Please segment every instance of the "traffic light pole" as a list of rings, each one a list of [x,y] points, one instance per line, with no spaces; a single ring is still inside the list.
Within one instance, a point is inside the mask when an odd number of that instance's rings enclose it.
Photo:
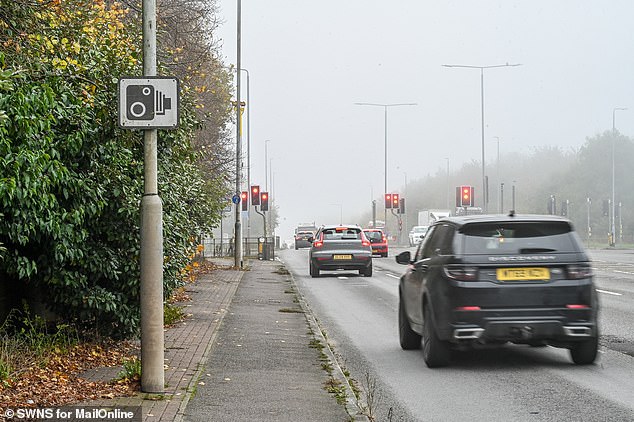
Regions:
[[[267,236],[266,215],[265,212],[261,212],[259,211],[257,206],[254,206],[254,208],[256,212],[257,213],[263,217],[263,233],[265,240]]]

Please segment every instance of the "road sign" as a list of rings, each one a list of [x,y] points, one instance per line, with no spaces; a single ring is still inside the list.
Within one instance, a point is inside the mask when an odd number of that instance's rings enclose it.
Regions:
[[[179,83],[177,78],[171,77],[146,77],[142,78],[119,78],[119,127],[133,129],[175,128],[178,126],[179,108]]]
[[[239,204],[241,199],[239,194],[234,194],[232,198],[232,202],[235,204]]]

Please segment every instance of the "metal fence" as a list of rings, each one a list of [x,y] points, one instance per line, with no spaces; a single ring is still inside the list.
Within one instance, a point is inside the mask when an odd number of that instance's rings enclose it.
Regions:
[[[275,251],[275,237],[249,237],[243,239],[243,256],[247,258],[264,259],[269,260],[274,259]],[[204,247],[203,252],[203,257],[226,257],[234,255],[234,243],[233,239],[228,239],[204,238],[202,243]]]

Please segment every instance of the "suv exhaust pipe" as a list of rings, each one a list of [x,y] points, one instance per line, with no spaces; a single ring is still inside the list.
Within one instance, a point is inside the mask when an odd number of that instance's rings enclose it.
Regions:
[[[455,329],[453,333],[453,338],[457,340],[470,339],[479,339],[485,330],[481,328],[464,328],[462,329]]]
[[[564,326],[563,329],[566,335],[576,337],[590,337],[592,334],[592,330],[590,327],[570,326]]]

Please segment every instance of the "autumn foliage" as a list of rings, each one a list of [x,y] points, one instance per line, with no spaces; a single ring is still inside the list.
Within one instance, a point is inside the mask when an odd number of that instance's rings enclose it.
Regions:
[[[124,338],[137,332],[139,321],[139,206],[143,188],[143,149],[141,132],[117,128],[117,83],[120,76],[142,75],[141,26],[137,15],[116,2],[97,0],[0,1],[0,202],[0,299],[0,317],[23,298],[39,303],[65,321],[76,322],[87,332]],[[216,222],[226,194],[225,176],[209,172],[209,144],[200,141],[203,132],[221,144],[230,109],[228,80],[216,64],[214,78],[204,77],[205,88],[195,85],[201,82],[199,70],[194,78],[177,74],[182,81],[180,120],[178,131],[159,131],[159,189],[164,211],[164,289],[166,297],[184,282],[182,270],[190,263],[197,244],[196,236],[209,230]],[[203,104],[214,104],[222,121],[216,120],[210,125],[201,109]],[[222,163],[228,156],[221,148],[216,162]],[[169,58],[173,47],[160,53]],[[159,66],[162,72],[168,72],[167,63]]]

